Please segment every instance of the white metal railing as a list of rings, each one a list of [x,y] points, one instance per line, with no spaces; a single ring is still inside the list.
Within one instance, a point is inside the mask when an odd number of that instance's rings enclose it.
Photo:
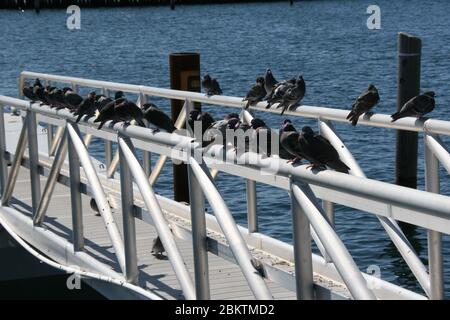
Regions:
[[[369,118],[365,116],[358,122],[363,125],[425,132],[427,192],[405,188],[365,178],[364,174],[351,154],[336,134],[330,121],[346,122],[347,111],[337,109],[302,106],[296,110],[285,112],[291,115],[318,119],[321,131],[339,151],[340,155],[351,168],[350,173],[356,177],[329,171],[313,174],[303,166],[293,167],[282,162],[278,163],[279,170],[274,175],[261,175],[255,174],[268,167],[268,162],[280,161],[276,159],[263,159],[259,156],[258,163],[234,165],[237,157],[234,153],[213,148],[209,151],[223,154],[228,162],[217,164],[217,157],[212,161],[208,154],[204,155],[205,162],[213,169],[241,176],[247,179],[247,192],[249,207],[249,229],[257,230],[256,194],[254,194],[254,181],[270,184],[292,192],[292,179],[308,184],[315,196],[324,200],[325,211],[320,212],[328,218],[331,227],[333,218],[332,203],[337,203],[378,215],[381,223],[429,297],[436,298],[443,298],[442,246],[440,233],[450,234],[450,198],[433,193],[439,193],[439,176],[436,168],[439,160],[447,170],[450,166],[449,155],[437,134],[450,135],[450,123],[445,121],[430,119],[424,121],[408,118],[392,123],[389,115],[375,114]],[[140,101],[144,101],[148,95],[172,99],[185,100],[185,109],[189,103],[200,102],[239,108],[243,106],[241,99],[236,97],[216,96],[207,97],[203,94],[173,90],[43,74],[22,72],[20,83],[22,88],[25,79],[38,77],[50,81],[66,82],[76,86],[87,86],[101,89],[105,92],[112,90],[120,90],[139,94]],[[184,137],[162,133],[148,134],[146,129],[134,127],[123,128],[119,125],[96,132],[94,124],[90,121],[79,124],[80,131],[103,138],[107,141],[114,141],[118,132],[136,140],[134,145],[147,152],[154,152],[162,154],[157,164],[151,172],[150,185],[154,184],[167,157],[172,156],[162,145],[171,147],[180,146],[183,139],[186,147],[192,144]],[[403,221],[429,229],[429,252],[430,276],[425,267],[420,261],[406,238],[396,224],[395,220]],[[39,121],[57,125],[61,123],[61,119],[70,119],[70,114],[65,111],[55,111],[45,107],[29,106],[27,102],[11,98],[1,97],[0,104],[15,106],[36,112],[40,116]],[[322,243],[324,239],[316,234],[314,238],[324,255],[336,264],[336,254],[329,251],[334,249]],[[372,297],[367,291],[361,296],[359,288],[352,291],[355,297]],[[204,255],[197,253],[197,265],[204,265]],[[263,111],[274,112],[264,109],[264,102],[252,108]],[[180,155],[181,159],[189,164],[189,157]],[[8,196],[10,183],[5,182],[6,190]],[[0,182],[7,181],[4,175],[0,175]],[[252,115],[244,112],[243,117],[248,119]],[[304,290],[299,296],[307,297]],[[186,120],[179,118],[179,125]],[[347,272],[340,267],[339,272]],[[196,283],[201,280],[196,275]],[[18,147],[17,154],[23,151]],[[111,164],[115,163],[110,155]],[[0,149],[3,144],[0,137]],[[202,291],[197,288],[197,294]],[[312,230],[313,237],[315,225]]]

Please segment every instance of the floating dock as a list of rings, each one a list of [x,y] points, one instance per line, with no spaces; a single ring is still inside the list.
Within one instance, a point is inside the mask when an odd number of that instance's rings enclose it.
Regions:
[[[450,135],[450,122],[431,119],[421,121],[408,117],[391,124],[390,115],[378,114],[361,118],[358,124],[424,133],[426,147],[427,191],[416,190],[366,178],[360,167],[333,128],[331,121],[346,122],[346,110],[305,106],[285,112],[290,116],[316,118],[321,132],[333,145],[351,169],[349,175],[327,170],[314,173],[304,165],[293,166],[276,157],[265,158],[250,152],[252,162],[238,160],[235,152],[216,145],[203,153],[191,137],[167,133],[136,126],[107,125],[99,131],[92,119],[75,124],[75,118],[68,110],[57,110],[18,98],[0,96],[0,188],[1,193],[0,223],[7,234],[34,257],[57,270],[77,275],[107,297],[117,299],[425,299],[443,299],[442,234],[450,234],[450,197],[438,194],[439,177],[436,168],[439,162],[450,172],[450,156],[438,135]],[[376,216],[422,288],[425,296],[360,271],[350,254],[334,230],[334,203],[360,210]],[[109,92],[117,90],[139,95],[138,105],[150,96],[185,101],[176,126],[181,128],[194,102],[242,109],[244,103],[240,97],[209,96],[199,93],[28,72],[20,74],[19,89],[21,93],[26,80],[38,78],[49,83],[66,83],[76,89],[81,86]],[[289,192],[292,200],[293,245],[272,238],[258,231],[257,200],[254,186],[256,182],[270,185]],[[153,190],[165,162],[169,158],[187,163],[189,175],[190,205],[155,194]],[[248,228],[237,225],[222,195],[214,182],[215,175],[222,172],[241,177],[247,180]],[[429,266],[424,265],[399,227],[397,220],[428,229],[431,236],[429,246]],[[90,155],[87,148],[94,137],[104,140],[108,163],[103,164]],[[147,170],[135,155],[135,149],[160,155],[159,160]],[[152,244],[158,236],[165,249],[164,257],[151,255]],[[261,103],[249,109],[271,112],[280,112]],[[241,120],[248,123],[252,118],[250,111],[241,111]],[[317,244],[320,254],[312,254],[311,239]],[[96,215],[89,203],[94,198],[100,215]],[[205,214],[205,200],[210,204],[213,214]],[[118,153],[113,156],[111,143],[118,143]],[[8,113],[10,106],[20,111],[18,115]]]

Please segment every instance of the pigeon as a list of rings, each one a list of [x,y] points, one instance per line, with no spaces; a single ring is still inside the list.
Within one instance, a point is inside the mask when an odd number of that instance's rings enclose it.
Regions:
[[[239,117],[236,113],[232,113],[225,116],[223,120],[220,120],[213,123],[205,132],[203,139],[202,147],[206,147],[212,144],[219,144],[226,145],[226,133],[227,129],[235,130],[239,127],[240,123]],[[221,137],[223,141],[215,141]]]
[[[243,109],[247,109],[251,106],[255,105],[259,102],[263,100],[266,96],[267,93],[265,87],[265,81],[263,77],[258,77],[256,80],[256,84],[248,91],[243,101],[247,101],[247,103]]]
[[[217,95],[221,95],[222,93],[222,91],[218,82],[215,78],[211,78],[209,74],[205,74],[203,78],[201,83],[203,88],[204,89],[207,96]]]
[[[269,158],[271,155],[271,129],[266,125],[264,121],[258,118],[253,118],[250,123],[251,125],[251,129],[253,130],[251,139],[252,145],[256,144],[256,150],[251,150],[257,153],[265,154]]]
[[[269,67],[266,71],[264,79],[265,80],[264,84],[266,92],[266,99],[271,94],[274,88],[277,84],[278,83],[276,79],[274,77],[270,68]]]
[[[266,107],[266,109],[270,108],[273,104],[277,103],[281,103],[283,97],[289,88],[293,87],[295,84],[296,80],[297,79],[293,78],[292,79],[285,81],[280,82],[275,85],[272,90],[268,95],[266,99],[268,103]]]
[[[95,100],[96,109],[100,112],[107,104],[115,100],[112,99],[112,98],[104,96],[105,95],[96,95]]]
[[[189,127],[194,131],[195,131],[195,122],[198,121],[201,123],[201,134],[203,135],[207,129],[208,128],[215,122],[214,118],[208,113],[206,112],[202,112],[198,110],[194,109],[189,113],[188,122]]]
[[[345,163],[340,160],[338,153],[328,140],[323,137],[319,134],[317,134],[308,126],[304,126],[302,129],[302,133],[299,138],[299,147],[301,150],[302,157],[308,160],[311,164],[312,168],[322,167],[326,166],[343,173],[348,173],[350,169]]]
[[[100,122],[100,124],[98,128],[100,130],[107,121],[111,120],[115,121],[115,111],[114,109],[116,105],[117,104],[121,103],[126,100],[126,99],[123,92],[118,90],[115,94],[115,99],[107,103],[100,109],[96,119],[95,118],[94,122]]]
[[[351,122],[354,127],[358,123],[359,116],[367,112],[371,109],[378,103],[380,99],[377,88],[372,84],[370,84],[367,90],[362,93],[356,100],[353,104],[351,110],[346,119],[347,119]]]
[[[283,123],[281,127],[279,132],[280,138],[279,137],[280,145],[280,152],[279,156],[284,159],[288,159],[288,163],[298,163],[301,159],[305,158],[302,149],[299,144],[300,134],[295,128],[290,120],[286,119]]]
[[[434,109],[435,105],[435,94],[432,90],[421,95],[416,96],[411,99],[404,104],[400,111],[391,115],[392,121],[393,122],[401,118],[408,117],[410,116],[419,118],[430,112]]]
[[[56,89],[54,89],[48,93],[47,97],[48,101],[50,101],[52,105],[52,107],[56,108],[58,110],[66,108],[66,104],[64,96],[64,93],[62,89],[54,88]]]
[[[166,257],[162,254],[166,251],[165,250],[161,240],[159,236],[157,236],[153,241],[151,253],[156,258],[160,260],[165,258]]]
[[[135,103],[128,100],[125,100],[116,104],[114,108],[114,117],[116,121],[122,121],[129,124],[133,119],[139,126],[146,127],[145,123],[143,122],[144,114],[141,109]]]
[[[161,110],[153,103],[147,103],[143,105],[144,114],[144,118],[151,124],[157,127],[156,131],[159,131],[159,129],[163,129],[170,133],[174,132],[177,128],[175,127],[171,118]]]
[[[65,88],[63,89],[64,95],[64,100],[67,107],[71,110],[77,110],[80,105],[83,101],[83,98],[70,88]]]
[[[33,102],[39,100],[38,96],[36,95],[35,90],[38,88],[42,88],[42,85],[39,79],[37,78],[32,86],[27,86],[29,85],[24,86],[23,90],[22,91],[24,96]]]
[[[83,116],[91,117],[95,115],[97,109],[95,103],[96,97],[96,93],[97,92],[93,91],[88,94],[88,95],[79,105],[73,115],[77,115],[76,124],[80,121]]]
[[[294,86],[287,89],[286,93],[282,96],[282,100],[278,107],[282,107],[281,115],[283,115],[286,110],[298,105],[298,104],[303,98],[305,94],[306,89],[305,86],[305,82],[302,75],[300,75],[297,79]]]

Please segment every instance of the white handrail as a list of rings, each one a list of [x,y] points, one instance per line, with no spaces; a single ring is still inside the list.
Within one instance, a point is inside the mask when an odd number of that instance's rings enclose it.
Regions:
[[[97,88],[103,88],[113,90],[120,90],[132,93],[138,93],[170,99],[185,100],[209,104],[220,105],[237,108],[242,108],[246,103],[242,101],[242,97],[220,96],[215,95],[209,97],[201,93],[136,85],[71,77],[24,71],[20,75],[20,79],[25,78],[39,78],[54,81],[69,83],[75,83],[79,85]],[[401,119],[392,123],[390,115],[384,114],[372,114],[370,117],[366,115],[360,118],[357,124],[379,127],[405,130],[419,132],[425,131],[430,133],[450,135],[450,122],[436,119],[418,119],[410,117]],[[285,115],[299,116],[302,117],[336,121],[348,123],[346,118],[348,114],[348,110],[303,105],[293,110],[286,110]],[[279,113],[279,109],[265,109],[266,103],[262,102],[249,108],[264,112]]]

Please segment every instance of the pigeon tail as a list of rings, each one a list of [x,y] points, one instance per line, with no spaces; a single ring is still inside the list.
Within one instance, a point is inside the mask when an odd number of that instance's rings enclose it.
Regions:
[[[84,114],[83,113],[79,113],[79,114],[75,122],[78,123],[79,123]]]
[[[346,119],[350,121],[353,126],[357,126],[356,125],[359,119],[359,115],[352,110],[348,115]]]
[[[99,130],[103,127],[107,120],[103,120],[105,121],[101,121],[100,126],[99,124],[98,130]]]
[[[146,127],[146,126],[142,119],[138,118],[140,119],[135,119],[138,125],[142,127]]]
[[[392,119],[391,122],[394,122],[399,119],[403,117],[403,115],[399,112],[397,112],[392,115],[391,116]]]
[[[346,164],[339,159],[335,160],[326,164],[329,167],[335,170],[336,171],[343,173],[347,173],[348,174],[350,169]]]

